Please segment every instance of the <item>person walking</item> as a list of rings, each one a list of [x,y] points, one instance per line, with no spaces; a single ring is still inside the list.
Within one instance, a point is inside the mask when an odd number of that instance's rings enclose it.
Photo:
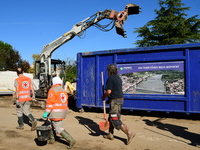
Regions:
[[[109,111],[109,115],[108,119],[111,123],[110,124],[108,135],[104,135],[103,137],[110,140],[114,140],[114,135],[113,137],[114,132],[114,128],[118,130],[122,129],[121,130],[127,135],[127,140],[126,145],[130,144],[130,143],[132,139],[135,135],[128,127],[128,126],[121,121],[121,112],[122,106],[124,102],[122,87],[122,81],[120,77],[118,75],[118,70],[115,64],[109,64],[107,67],[108,76],[109,76],[106,82],[105,92],[102,97],[102,101],[104,101],[108,96],[108,100],[105,102],[110,105]]]
[[[46,108],[42,117],[45,118],[49,118],[51,122],[52,129],[50,132],[50,137],[48,141],[51,145],[52,144],[55,142],[55,138],[56,134],[58,134],[62,136],[69,144],[70,145],[66,148],[70,149],[74,146],[76,142],[69,133],[65,130],[63,126],[63,122],[62,122],[66,117],[67,112],[68,108],[68,95],[66,91],[62,88],[62,81],[59,77],[55,76],[57,77],[53,77],[52,81],[53,85],[50,89],[48,93],[48,96],[46,104]]]
[[[16,72],[17,72],[18,77],[19,78],[15,79],[14,84],[16,90],[15,95],[16,93],[16,108],[18,119],[18,124],[20,125],[15,128],[18,129],[24,129],[24,122],[23,115],[26,115],[29,119],[32,125],[31,130],[32,131],[34,131],[35,130],[37,125],[37,121],[30,112],[31,100],[35,98],[34,88],[33,87],[32,82],[30,78],[23,75],[23,71],[22,68],[18,68]]]

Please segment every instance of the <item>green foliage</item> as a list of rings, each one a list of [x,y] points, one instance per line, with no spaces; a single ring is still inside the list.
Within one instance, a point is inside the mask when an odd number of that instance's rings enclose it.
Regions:
[[[33,54],[32,57],[34,61],[33,62],[34,67],[29,69],[29,72],[34,74],[35,76],[35,64],[36,66],[35,62],[38,60],[40,60],[40,55],[38,54]],[[36,71],[39,72],[39,70]],[[39,67],[38,69],[40,69]]]
[[[66,75],[65,73],[66,77],[66,81],[68,81],[72,83],[72,81],[73,83],[76,78],[76,65],[75,61],[71,60],[68,58],[66,61],[66,66],[65,71]]]
[[[24,71],[25,72],[31,73],[29,72],[30,66],[30,64],[25,60],[21,60],[19,64],[19,68],[21,65],[21,67]]]
[[[38,54],[33,54],[32,57],[34,61],[35,62],[33,63],[34,65],[36,60],[40,60],[40,55]]]
[[[10,71],[14,71],[17,69],[15,68],[21,67],[25,72],[29,72],[28,71],[30,67],[29,63],[25,60],[22,60],[20,55],[19,52],[14,49],[13,48],[10,44],[2,42],[1,40],[0,42],[0,71],[8,70]]]
[[[138,33],[138,37],[144,38],[141,40],[137,40],[135,44],[139,47],[150,46],[164,45],[179,44],[183,44],[200,42],[200,19],[197,19],[198,15],[193,16],[189,18],[186,18],[187,14],[184,13],[185,11],[190,9],[190,7],[181,7],[185,5],[180,1],[182,0],[158,0],[159,2],[158,3],[160,7],[160,10],[154,10],[157,15],[154,20],[149,21],[147,24],[142,27],[135,29],[137,30],[133,33]]]

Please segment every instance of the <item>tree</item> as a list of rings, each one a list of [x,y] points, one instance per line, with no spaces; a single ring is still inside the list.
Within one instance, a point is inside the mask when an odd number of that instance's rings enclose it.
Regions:
[[[34,63],[38,60],[40,60],[40,55],[38,54],[33,54],[32,57],[34,61],[33,65],[34,64],[36,64]]]
[[[76,65],[75,61],[72,60],[68,58],[66,60],[66,66],[65,70],[67,71],[65,71],[66,75],[65,73],[66,77],[66,81],[68,81],[72,83],[72,81],[73,83],[76,78]]]
[[[29,72],[30,74],[29,69],[30,71],[30,64],[25,60],[21,60],[19,64],[20,67],[21,65],[21,67],[24,71],[25,72]]]
[[[32,57],[34,61],[33,60],[33,65],[34,67],[29,69],[30,74],[31,73],[34,73],[35,75],[35,62],[38,60],[40,60],[40,55],[38,54],[33,54]],[[39,69],[39,68],[38,67],[38,69]]]
[[[8,49],[6,50],[7,52],[6,57],[5,55],[6,61],[6,70],[8,70],[12,71],[17,70],[15,69],[19,66],[22,66],[22,60],[17,50],[16,52],[15,50],[11,48],[12,49]],[[22,68],[24,69],[23,66]]]
[[[193,16],[189,18],[185,18],[186,14],[184,13],[185,11],[190,9],[190,7],[182,7],[182,6],[186,5],[181,2],[181,0],[158,0],[159,1],[158,3],[160,7],[160,10],[153,10],[156,12],[157,16],[154,20],[149,21],[147,24],[142,27],[138,28],[137,27],[135,32],[133,33],[139,33],[137,37],[141,37],[144,39],[138,40],[133,44],[135,44],[139,47],[150,46],[161,45],[182,44],[193,43],[200,42],[200,19],[197,19],[198,15]]]
[[[17,67],[22,67],[20,68],[24,69],[24,72],[28,72],[28,71],[30,67],[29,63],[25,60],[22,60],[20,55],[19,52],[14,49],[13,48],[10,44],[2,42],[1,40],[0,43],[0,71],[8,70],[11,71],[15,71]]]
[[[0,70],[2,70],[0,71],[5,70],[6,66],[6,56],[5,58],[6,54],[6,50],[9,45],[5,43],[5,45],[1,40],[0,42]]]

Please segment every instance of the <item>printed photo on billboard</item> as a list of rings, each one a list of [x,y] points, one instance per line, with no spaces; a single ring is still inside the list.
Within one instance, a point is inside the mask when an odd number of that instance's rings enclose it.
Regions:
[[[172,61],[168,62],[162,62],[142,63],[117,64],[118,69],[118,73],[120,76],[122,80],[123,84],[123,90],[124,94],[134,94],[132,93],[139,94],[160,94],[181,95],[185,95],[185,80],[184,65],[184,61]]]

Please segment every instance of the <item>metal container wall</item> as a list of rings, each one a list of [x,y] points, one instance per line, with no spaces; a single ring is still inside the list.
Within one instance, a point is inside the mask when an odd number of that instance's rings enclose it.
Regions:
[[[103,107],[103,104],[101,100],[102,90],[101,72],[104,72],[104,82],[105,84],[108,77],[106,69],[107,65],[113,63],[118,66],[119,71],[127,71],[136,68],[129,72],[125,72],[123,78],[125,78],[124,84],[127,84],[128,88],[133,90],[129,92],[124,92],[124,104],[122,109],[136,110],[155,111],[173,112],[196,113],[200,113],[200,43],[196,43],[192,44],[185,44],[162,46],[122,49],[77,53],[77,99],[76,104],[77,108],[88,107]],[[154,87],[158,82],[162,82],[160,89],[155,89],[158,87]],[[163,80],[163,76],[167,77],[171,77],[169,82],[166,78]],[[136,89],[141,92],[136,93]],[[173,77],[173,75],[182,77]],[[131,83],[127,83],[129,79]],[[142,79],[141,83],[138,82]],[[137,84],[133,83],[137,81]]]

